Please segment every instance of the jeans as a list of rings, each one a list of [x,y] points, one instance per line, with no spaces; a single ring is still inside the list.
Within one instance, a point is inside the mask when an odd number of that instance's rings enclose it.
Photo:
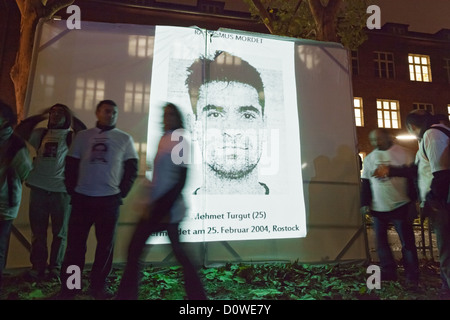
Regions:
[[[206,295],[203,286],[195,268],[183,248],[179,240],[178,223],[167,224],[163,223],[154,223],[149,220],[142,220],[139,222],[129,245],[127,262],[119,288],[117,299],[126,300],[138,300],[138,289],[141,276],[140,277],[142,259],[148,251],[144,252],[147,240],[151,233],[167,230],[174,254],[176,258],[183,268],[185,284],[185,288],[188,299],[193,300],[206,300]]]
[[[399,237],[402,247],[402,254],[406,279],[412,281],[418,281],[419,275],[419,265],[412,220],[409,214],[408,208],[410,204],[406,204],[390,212],[379,212],[373,211],[372,213],[374,220],[374,227],[377,247],[377,251],[380,262],[381,274],[382,279],[397,279],[397,264],[393,256],[388,240],[387,232],[390,223],[393,225]]]
[[[430,219],[431,224],[435,233],[439,255],[440,265],[441,278],[443,281],[443,288],[448,289],[450,286],[450,204],[446,204],[446,207],[443,206],[438,209],[429,213]]]
[[[102,290],[106,287],[106,280],[112,268],[115,234],[118,220],[121,201],[119,196],[95,197],[89,197],[76,194],[72,197],[72,210],[69,220],[68,231],[67,246],[61,273],[62,291],[67,289],[66,283],[68,277],[67,268],[72,265],[77,265],[82,273],[85,266],[85,256],[87,249],[87,241],[91,227],[95,225],[95,234],[97,242],[95,256],[90,275],[90,286],[93,291]],[[81,290],[73,289],[73,293]]]
[[[6,260],[8,251],[9,243],[13,220],[0,220],[0,290],[2,286],[2,277],[3,271],[6,266]]]
[[[70,196],[64,192],[50,192],[33,186],[30,191],[29,216],[30,224],[32,235],[31,251],[30,260],[34,269],[41,273],[45,272],[48,258],[47,235],[49,220],[51,220],[52,240],[51,244],[50,257],[48,266],[50,270],[54,270],[59,271],[63,260],[66,245],[67,231],[67,225],[70,213]]]

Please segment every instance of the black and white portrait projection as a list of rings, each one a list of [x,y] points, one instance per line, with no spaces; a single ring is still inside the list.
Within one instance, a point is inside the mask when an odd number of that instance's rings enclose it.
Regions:
[[[148,174],[151,180],[151,166],[162,131],[162,107],[166,101],[176,104],[183,112],[185,131],[173,133],[173,140],[180,141],[179,148],[174,148],[173,157],[189,165],[189,175],[183,194],[188,208],[186,217],[180,225],[181,240],[189,242],[297,238],[307,236],[301,162],[299,123],[298,119],[293,42],[256,36],[232,31],[212,31],[195,28],[156,26],[153,60],[148,128],[147,153],[150,170]],[[167,239],[163,233],[151,238],[151,243],[167,243]],[[183,148],[190,148],[183,156],[179,151]]]

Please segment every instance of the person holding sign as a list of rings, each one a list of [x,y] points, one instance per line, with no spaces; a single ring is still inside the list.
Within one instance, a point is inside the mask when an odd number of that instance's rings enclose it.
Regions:
[[[269,187],[258,180],[258,172],[257,167],[261,158],[264,138],[265,118],[264,110],[265,104],[264,86],[259,72],[246,61],[225,51],[217,51],[213,59],[202,57],[194,61],[188,69],[188,75],[186,82],[195,119],[195,127],[193,131],[202,150],[206,178],[203,185],[195,190],[193,194],[269,194]]]

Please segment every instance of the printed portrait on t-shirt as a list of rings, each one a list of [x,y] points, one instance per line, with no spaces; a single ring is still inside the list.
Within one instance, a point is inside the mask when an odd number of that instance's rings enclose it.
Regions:
[[[108,150],[108,147],[106,143],[100,142],[92,145],[90,162],[93,163],[107,163],[107,159],[106,155]]]
[[[47,142],[44,144],[44,148],[43,157],[46,158],[55,158],[57,154],[58,144],[57,142]]]

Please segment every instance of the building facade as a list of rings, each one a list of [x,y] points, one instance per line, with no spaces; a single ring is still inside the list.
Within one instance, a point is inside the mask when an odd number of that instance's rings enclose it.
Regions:
[[[435,114],[444,114],[450,117],[450,30],[443,29],[434,34],[417,33],[408,31],[408,26],[403,24],[386,23],[380,30],[367,30],[368,39],[358,50],[351,53],[352,76],[356,127],[360,151],[365,155],[373,149],[368,139],[369,131],[379,127],[387,128],[395,137],[407,135],[404,119],[408,113],[414,109],[426,109]],[[397,139],[400,144],[416,149],[418,141]]]
[[[368,40],[356,51],[351,52],[352,77],[355,113],[355,122],[359,148],[363,156],[372,150],[368,137],[369,132],[378,127],[388,128],[394,136],[407,135],[404,123],[405,116],[415,108],[425,108],[434,113],[450,114],[450,30],[444,29],[434,34],[427,34],[408,31],[408,25],[388,23],[379,30],[367,30]],[[81,19],[87,21],[157,25],[194,26],[210,29],[226,28],[265,33],[269,33],[264,25],[254,20],[248,12],[228,10],[224,1],[196,0],[190,4],[175,4],[169,1],[147,0],[77,0],[76,4],[81,8]],[[14,106],[14,89],[9,74],[17,53],[20,25],[20,14],[14,0],[0,1],[0,94],[3,100]],[[399,140],[400,144],[417,149],[417,142],[413,140]],[[61,9],[60,16],[64,19],[70,15]]]

